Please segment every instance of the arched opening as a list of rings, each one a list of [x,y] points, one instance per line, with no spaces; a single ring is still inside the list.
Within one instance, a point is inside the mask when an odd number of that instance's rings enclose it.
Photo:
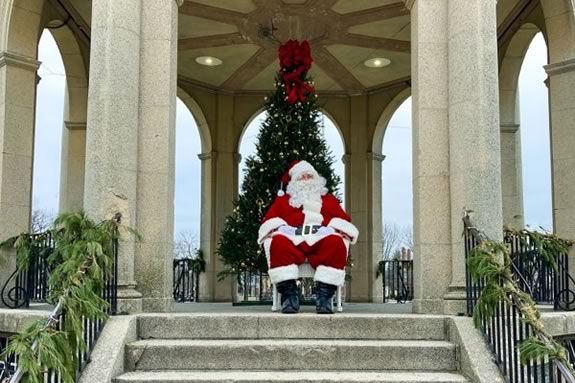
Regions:
[[[343,160],[343,156],[345,152],[345,148],[341,133],[331,118],[321,111],[319,121],[319,129],[324,138],[329,151],[334,160],[332,165],[333,171],[339,178],[340,182],[338,186],[338,195],[343,204],[345,193],[345,170]],[[240,154],[238,192],[243,192],[242,185],[248,171],[245,159],[257,153],[257,140],[261,127],[267,116],[267,112],[261,110],[249,121],[241,135],[238,146],[238,153]],[[271,282],[268,277],[260,274],[256,274],[244,273],[240,278],[236,288],[236,292],[235,301],[246,301],[262,299],[261,297],[271,295]],[[311,294],[313,283],[311,280],[303,279],[301,288],[305,298]],[[275,196],[276,191],[272,191],[272,196]]]
[[[174,209],[174,258],[193,258],[200,246],[201,209],[201,181],[201,160],[197,155],[201,154],[202,144],[196,121],[191,112],[182,100],[178,97],[176,108],[175,194]]]
[[[548,63],[547,46],[543,35],[540,31],[531,41],[524,57],[519,76],[518,86],[519,91],[521,147],[524,211],[524,223],[534,229],[542,229],[548,231],[553,231],[552,204],[550,135],[549,124],[549,111],[548,90],[545,84],[547,77],[544,67]]]
[[[32,210],[31,229],[36,232],[46,229],[58,210],[60,195],[61,152],[64,120],[64,109],[66,89],[66,74],[62,57],[55,40],[49,30],[44,30],[40,39],[38,50],[38,59],[41,63],[38,73],[39,81],[37,86],[36,105],[36,116],[34,138],[34,153],[32,195]]]
[[[339,177],[341,182],[338,191],[339,196],[343,204],[345,193],[345,166],[343,162],[343,157],[345,153],[343,138],[339,129],[332,119],[328,115],[322,111],[320,114],[320,129],[324,137],[334,159],[335,160],[333,166],[335,174]],[[247,157],[256,153],[256,146],[258,133],[262,124],[266,117],[266,112],[262,111],[257,114],[249,121],[240,138],[238,152],[241,157],[239,164],[239,174],[238,191],[241,192],[241,186],[247,170],[245,163]]]
[[[382,256],[384,260],[399,259],[412,259],[413,243],[413,208],[412,175],[412,146],[411,97],[409,97],[396,109],[385,130],[382,153],[385,157],[382,168],[382,215],[383,219],[382,248]]]

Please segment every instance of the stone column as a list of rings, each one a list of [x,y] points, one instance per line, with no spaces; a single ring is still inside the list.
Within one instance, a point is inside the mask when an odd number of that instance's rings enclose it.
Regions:
[[[451,281],[451,216],[449,174],[448,78],[447,13],[447,0],[416,0],[411,10],[411,21],[412,50],[411,54],[412,72],[413,167],[414,235],[414,311],[420,313],[443,313],[443,297]],[[461,223],[457,223],[461,234]]]
[[[472,210],[473,222],[493,240],[502,240],[502,209],[498,75],[497,44],[496,2],[480,0],[448,0],[448,30],[449,132],[451,216],[452,269],[449,290],[445,297],[446,301],[445,313],[453,314],[465,312],[465,266],[462,215],[464,209]]]
[[[147,312],[173,312],[172,281],[175,178],[175,138],[177,58],[177,42],[178,10],[175,0],[141,0],[140,85],[140,118],[138,150],[137,205],[137,229],[144,239],[136,245],[135,272],[138,289],[143,295],[143,310]]]
[[[1,51],[0,56],[0,241],[29,230],[30,225],[32,186],[36,85],[37,77],[36,73],[40,63],[34,57],[28,57]],[[0,251],[0,290],[17,265],[14,252]]]
[[[371,238],[373,231],[368,222],[371,214],[369,206],[372,199],[371,190],[368,186],[369,163],[371,159],[364,148],[369,147],[367,130],[368,124],[368,96],[355,96],[350,98],[350,108],[353,112],[350,118],[350,130],[355,133],[350,136],[350,142],[346,145],[350,150],[350,154],[346,161],[346,210],[351,216],[353,222],[360,232],[358,242],[350,248],[353,265],[351,271],[352,279],[347,300],[365,302],[372,300],[375,271],[374,267],[378,258],[373,258]]]
[[[575,236],[575,154],[573,149],[575,144],[575,135],[573,131],[573,122],[575,118],[575,105],[573,101],[575,78],[575,58],[548,64],[545,68],[549,77],[549,98],[550,108],[551,142],[553,197],[553,222],[554,230],[560,237],[573,240]]]
[[[502,123],[500,132],[501,148],[501,167],[502,171],[501,175],[502,191],[503,217],[503,223],[508,226],[519,229],[524,227],[523,195],[521,145],[520,125],[512,123]]]
[[[370,238],[368,239],[371,243],[371,257],[373,273],[377,272],[378,262],[383,259],[383,240],[382,236],[383,232],[383,216],[382,205],[383,199],[382,170],[382,166],[385,156],[378,153],[368,152],[368,173],[370,176],[368,190],[371,190],[371,204],[368,210],[372,212],[369,216],[371,232]],[[371,302],[383,302],[383,284],[382,277],[376,278],[374,273],[372,283],[372,293],[370,299]]]
[[[60,195],[59,210],[61,213],[66,212],[78,211],[83,209],[86,145],[86,123],[78,122],[64,121],[62,144],[61,176],[60,179]]]
[[[141,0],[99,0],[92,3],[92,19],[88,109],[86,145],[86,169],[84,207],[91,218],[98,220],[111,217],[117,212],[122,213],[122,223],[136,229],[136,192],[138,165],[139,92],[140,80],[140,24]],[[136,291],[136,282],[134,276],[135,242],[132,236],[126,235],[120,243],[119,268],[119,297],[118,308],[120,312],[140,312],[142,307],[141,294]]]
[[[218,282],[217,275],[225,267],[216,252],[226,218],[233,211],[233,200],[238,194],[238,160],[234,135],[229,133],[233,129],[234,123],[233,119],[234,111],[234,97],[229,95],[217,94],[217,117],[214,147],[218,155],[212,159],[213,165],[213,183],[212,196],[214,203],[212,226],[212,242],[213,246],[210,253],[206,255],[206,275],[209,285],[210,301],[231,301],[235,295],[234,289],[235,283],[234,278],[228,278]]]
[[[200,221],[202,224],[200,228],[200,248],[203,253],[206,260],[210,257],[211,254],[215,254],[217,244],[213,229],[214,206],[215,206],[212,196],[215,187],[214,166],[217,156],[217,152],[200,153],[198,156],[201,161],[201,216]],[[205,273],[200,273],[199,294],[200,292],[199,301],[210,301],[212,298],[212,284],[216,284],[217,278],[213,268],[208,267]]]

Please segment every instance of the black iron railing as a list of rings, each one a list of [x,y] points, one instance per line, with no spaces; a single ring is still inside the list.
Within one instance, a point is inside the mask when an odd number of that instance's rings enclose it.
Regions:
[[[77,350],[79,363],[78,364],[76,374],[76,380],[77,382],[83,369],[89,361],[90,355],[96,344],[96,342],[103,329],[106,321],[102,319],[94,320],[84,318],[83,323],[83,332],[82,337],[86,345],[86,350]],[[111,275],[107,279],[101,293],[102,298],[109,304],[105,310],[109,316],[117,314],[118,258],[118,241],[114,240],[112,248],[113,250],[113,269]],[[22,373],[17,371],[18,364],[17,357],[10,355],[7,361],[0,361],[0,378],[4,372],[5,377],[13,377],[15,374]],[[60,309],[59,303],[49,316],[46,326],[50,325],[62,331],[66,313]],[[62,382],[62,378],[53,371],[46,371],[44,381],[50,383],[58,383]],[[0,336],[0,354],[6,346],[7,339]],[[33,288],[27,291],[35,291],[40,290],[37,288]],[[45,292],[44,301],[49,293]],[[1,378],[0,382],[3,383]]]
[[[383,302],[385,303],[395,299],[398,303],[404,303],[413,300],[413,294],[414,290],[413,283],[413,260],[384,260],[379,263],[379,270],[382,276],[383,286]]]
[[[510,232],[506,232],[504,239],[510,251],[510,255],[513,263],[513,271],[519,283],[522,290],[528,292],[537,304],[544,304],[553,305],[554,310],[575,310],[575,292],[572,290],[575,285],[575,281],[569,273],[569,266],[568,253],[554,254],[555,266],[551,265],[542,257],[537,248],[536,244],[532,243],[528,235],[520,235]]]
[[[0,297],[5,306],[11,308],[19,308],[24,307],[28,308],[31,302],[38,303],[45,303],[48,295],[48,282],[50,271],[47,259],[53,251],[54,244],[49,232],[38,234],[33,236],[34,245],[31,250],[28,267],[24,270],[16,269],[0,290]]]
[[[236,294],[237,294],[237,303],[244,304],[256,303],[267,304],[271,304],[272,302],[273,287],[270,279],[267,273],[259,272],[247,272],[247,271],[239,275]]]
[[[480,328],[495,357],[495,361],[509,383],[574,383],[575,379],[566,366],[556,360],[550,361],[547,357],[533,360],[526,364],[521,364],[518,345],[533,335],[534,331],[531,325],[525,321],[524,317],[510,298],[510,302],[500,302],[492,316],[480,318]],[[465,255],[467,261],[474,247],[475,247],[488,238],[470,223],[469,216],[464,216],[464,225]],[[466,262],[467,306],[468,315],[472,315],[480,295],[485,285],[485,280],[473,281]]]
[[[182,303],[185,302],[198,302],[199,296],[199,278],[200,270],[196,266],[195,259],[185,258],[187,259],[177,259],[173,260],[173,296],[176,302]]]
[[[3,382],[15,373],[16,369],[16,355],[9,355],[8,357],[0,360],[0,382]],[[6,347],[8,342],[9,334],[0,334],[0,354],[2,354]]]

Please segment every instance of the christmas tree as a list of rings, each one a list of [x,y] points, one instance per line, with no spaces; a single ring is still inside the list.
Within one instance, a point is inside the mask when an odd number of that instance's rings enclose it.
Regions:
[[[280,69],[276,76],[275,83],[276,91],[264,100],[267,116],[258,133],[255,155],[249,156],[246,160],[247,170],[239,198],[235,201],[233,213],[227,217],[218,248],[218,253],[227,268],[218,276],[239,275],[244,272],[267,272],[267,263],[263,249],[257,242],[258,231],[262,218],[281,187],[280,179],[293,160],[306,160],[326,179],[329,192],[336,194],[340,180],[331,169],[334,159],[326,144],[319,125],[321,118],[313,82],[308,75],[312,62],[308,41],[300,43],[294,40],[290,40],[279,48]]]

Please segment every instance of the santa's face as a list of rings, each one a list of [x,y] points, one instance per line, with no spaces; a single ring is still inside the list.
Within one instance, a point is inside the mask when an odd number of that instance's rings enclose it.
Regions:
[[[303,172],[290,182],[287,187],[287,192],[290,196],[290,205],[297,208],[301,207],[304,204],[309,201],[321,201],[321,197],[327,193],[327,189],[325,187],[326,183],[326,179],[310,172]]]

